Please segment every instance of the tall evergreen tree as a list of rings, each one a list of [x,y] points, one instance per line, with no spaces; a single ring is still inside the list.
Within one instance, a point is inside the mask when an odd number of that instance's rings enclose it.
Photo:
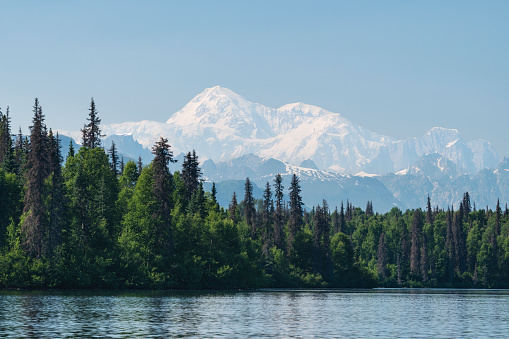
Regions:
[[[326,200],[323,200],[323,206],[318,205],[315,210],[315,213],[313,217],[313,233],[314,237],[313,248],[313,269],[315,272],[320,274],[329,282],[332,278],[332,263],[330,259],[330,217],[328,205]]]
[[[313,248],[313,269],[315,273],[323,274],[323,253],[322,240],[326,225],[325,226],[325,222],[324,209],[319,205],[317,205],[313,217],[313,233],[314,237]]]
[[[459,272],[463,272],[466,268],[466,260],[467,256],[466,249],[466,237],[463,228],[463,224],[462,219],[464,215],[463,206],[460,202],[460,207],[458,211],[454,214],[452,224],[452,233],[454,242],[455,264],[455,270]]]
[[[269,242],[273,240],[271,232],[272,220],[272,215],[271,211],[274,209],[273,205],[271,188],[269,182],[267,182],[266,187],[263,194],[263,215],[262,219],[263,227],[263,235],[265,243],[269,246]]]
[[[212,202],[215,206],[216,205],[218,204],[217,197],[217,191],[216,186],[214,181],[212,184],[211,192],[211,196]]]
[[[0,166],[2,166],[8,170],[12,169],[14,158],[13,159],[14,151],[12,143],[11,132],[9,110],[8,106],[4,115],[0,109]]]
[[[202,174],[199,165],[198,157],[194,149],[192,152],[188,152],[184,159],[182,166],[182,178],[184,182],[186,190],[186,196],[185,194],[186,202],[190,200],[194,191],[198,188],[199,184],[199,180]]]
[[[353,216],[352,213],[352,209],[349,201],[347,198],[346,209],[346,213],[345,215],[346,221],[351,221]]]
[[[158,245],[162,252],[168,256],[172,254],[173,250],[173,233],[171,225],[171,217],[172,203],[171,199],[173,188],[172,175],[170,174],[168,166],[170,162],[177,162],[173,158],[173,153],[170,149],[167,139],[161,137],[159,141],[153,146],[152,152],[155,156],[152,163],[153,173],[153,189],[154,195],[159,203],[159,209],[158,214],[160,221],[156,226],[155,232]]]
[[[284,236],[283,232],[284,222],[284,205],[283,201],[284,195],[284,187],[282,184],[282,176],[279,174],[277,174],[274,180],[275,198],[275,202],[274,227],[274,243],[278,249],[283,250],[285,249],[284,242]]]
[[[93,98],[91,98],[91,102],[89,110],[88,124],[85,124],[82,130],[83,139],[82,140],[82,145],[89,148],[95,148],[101,146],[101,136],[102,138],[100,127],[101,119],[97,116],[98,113],[96,109],[95,103]]]
[[[256,217],[256,212],[254,203],[253,190],[253,186],[248,176],[245,182],[245,194],[243,204],[244,202],[244,215],[246,224],[250,230],[251,236],[255,240],[257,232]]]
[[[110,156],[111,160],[111,168],[115,176],[117,176],[120,174],[118,170],[118,155],[116,145],[113,140],[110,148],[108,152]]]
[[[465,192],[464,194],[462,203],[463,207],[463,218],[465,221],[469,221],[468,220],[469,215],[472,210],[470,198],[470,196],[468,192]]]
[[[368,201],[367,203],[366,210],[365,212],[366,216],[373,216],[374,214],[373,210],[372,201]]]
[[[63,161],[60,150],[61,148],[58,133],[55,138],[50,128],[49,138],[48,136],[49,145],[50,169],[51,174],[50,178],[48,198],[48,205],[49,215],[46,246],[46,253],[50,256],[54,254],[57,247],[61,244],[62,232],[65,224],[66,204],[66,198],[64,192],[62,173],[62,161]]]
[[[25,251],[32,257],[39,258],[42,256],[44,247],[44,237],[47,225],[47,211],[44,202],[44,182],[50,172],[50,166],[47,147],[47,138],[42,109],[36,97],[33,110],[34,114],[33,120],[33,124],[30,128],[31,132],[30,137],[30,146],[26,165],[26,191],[24,201],[24,216],[21,227],[22,241]]]
[[[75,151],[72,140],[71,139],[69,146],[68,155],[67,153],[67,158],[74,157],[75,153]]]
[[[9,106],[7,106],[6,113],[4,116],[4,125],[3,130],[4,138],[4,142],[6,146],[6,153],[3,160],[3,166],[8,172],[17,173],[18,169],[18,166],[16,162],[15,152],[15,148],[12,139],[9,110]]]
[[[429,195],[428,194],[427,201],[427,208],[426,219],[426,223],[431,224],[433,224],[433,216],[430,199]]]
[[[346,222],[344,210],[343,205],[343,201],[341,201],[341,205],[339,217],[339,230],[337,231],[344,233],[346,232]]]
[[[238,221],[237,216],[237,210],[238,204],[236,194],[236,192],[233,192],[232,199],[229,205],[229,210],[228,208],[229,214],[229,218],[235,223],[239,222]]]
[[[339,223],[339,213],[337,207],[338,206],[336,206],[334,211],[331,216],[332,220],[332,229],[334,234],[338,233],[340,228]]]
[[[421,247],[422,225],[421,214],[419,209],[415,209],[412,222],[411,241],[411,251],[410,264],[411,272],[416,275],[419,275],[420,271],[420,255]]]
[[[140,176],[143,168],[143,165],[141,156],[139,156],[137,164],[138,174],[138,176]]]
[[[446,246],[448,263],[447,268],[449,284],[453,282],[454,272],[456,265],[455,245],[454,238],[452,222],[452,214],[455,212],[449,208],[448,209],[446,215]]]
[[[501,217],[502,213],[501,211],[500,202],[498,198],[497,201],[497,202],[495,214],[495,220],[496,234],[497,236],[501,234]]]
[[[28,153],[27,147],[28,143],[25,146],[24,138],[20,127],[18,134],[17,134],[14,147],[14,167],[13,172],[17,174],[18,176],[23,177],[22,174],[25,170],[25,166]]]
[[[301,230],[303,222],[302,216],[303,218],[302,198],[300,194],[301,190],[298,177],[295,173],[292,176],[289,190],[290,190],[289,196],[290,212],[288,230],[288,253],[290,253],[293,247],[294,240],[297,233]]]

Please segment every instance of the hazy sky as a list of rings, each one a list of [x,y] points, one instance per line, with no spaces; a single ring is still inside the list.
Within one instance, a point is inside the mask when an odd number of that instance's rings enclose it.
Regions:
[[[202,90],[217,85],[227,87],[249,100],[273,107],[297,101],[324,107],[376,132],[400,138],[423,135],[430,127],[439,126],[458,129],[466,141],[481,138],[492,142],[502,156],[509,156],[509,1],[188,1],[0,1],[0,108],[10,107],[14,131],[21,127],[26,134],[31,123],[33,101],[36,96],[40,99],[48,126],[55,129],[78,130],[85,123],[91,96],[95,99],[103,123],[144,120],[165,121]]]

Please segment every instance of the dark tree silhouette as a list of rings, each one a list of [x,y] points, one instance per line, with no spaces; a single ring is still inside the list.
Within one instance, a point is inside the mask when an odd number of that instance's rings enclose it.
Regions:
[[[244,202],[244,214],[246,225],[250,228],[251,236],[254,240],[256,238],[257,230],[256,219],[255,221],[256,216],[256,212],[254,203],[253,190],[253,186],[248,176],[245,183],[245,194],[243,204]]]
[[[91,102],[89,110],[88,124],[85,124],[83,129],[81,130],[82,134],[82,145],[89,148],[95,148],[101,146],[101,136],[102,138],[100,127],[101,119],[97,115],[98,113],[96,109],[95,103],[93,98],[91,98]]]
[[[196,154],[195,150],[191,151],[193,152],[189,152],[185,155],[183,164],[182,165],[182,178],[184,182],[186,190],[185,197],[186,201],[190,201],[193,193],[199,186],[199,180],[202,174],[199,165],[198,157]]]
[[[267,247],[270,246],[270,242],[274,239],[271,233],[272,220],[273,218],[272,216],[272,212],[274,208],[272,198],[272,194],[270,184],[271,183],[267,182],[266,187],[263,194],[263,212],[262,216],[263,232],[264,241],[267,245]]]
[[[283,211],[284,205],[283,201],[284,195],[284,191],[283,193],[284,188],[282,184],[282,176],[279,174],[277,174],[274,179],[275,185],[274,183],[275,195],[275,201],[276,207],[275,205],[274,224],[274,242],[277,248],[281,250],[285,250],[284,241],[283,231],[284,217],[284,209]]]
[[[410,266],[411,272],[416,275],[419,275],[420,271],[420,256],[421,244],[422,228],[422,224],[421,213],[419,209],[415,209],[412,222],[411,239],[411,247]]]
[[[301,229],[303,222],[303,207],[302,199],[300,194],[301,190],[298,178],[296,174],[293,174],[292,177],[289,190],[290,190],[289,196],[290,212],[288,230],[288,253],[290,253],[293,247],[293,243],[296,235]]]
[[[171,255],[173,251],[173,234],[171,226],[171,216],[172,202],[171,198],[173,190],[172,176],[169,170],[168,166],[170,162],[177,162],[173,158],[173,153],[170,149],[170,146],[167,139],[161,137],[159,141],[153,147],[152,151],[155,156],[153,160],[153,189],[154,195],[159,203],[159,215],[161,222],[160,224],[156,226],[155,232],[159,247],[161,248],[166,255]]]
[[[229,210],[228,208],[229,214],[229,218],[235,223],[239,222],[238,221],[237,216],[237,210],[238,204],[236,194],[236,192],[233,192],[232,199],[229,205]]]
[[[118,155],[116,145],[113,140],[110,148],[108,152],[110,156],[111,160],[111,168],[115,176],[117,176],[119,175],[118,166]]]
[[[47,226],[46,208],[44,204],[44,182],[50,172],[50,161],[48,156],[46,127],[44,123],[44,117],[41,107],[36,97],[33,110],[34,114],[33,123],[31,127],[30,142],[27,161],[25,165],[26,171],[26,191],[24,201],[24,217],[21,228],[23,246],[25,250],[31,257],[40,258],[43,253],[44,243],[44,236]]]

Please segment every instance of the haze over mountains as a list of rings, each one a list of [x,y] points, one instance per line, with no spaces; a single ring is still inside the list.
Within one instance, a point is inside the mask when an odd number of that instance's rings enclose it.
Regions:
[[[168,138],[175,154],[195,149],[202,163],[205,177],[218,183],[231,180],[244,180],[248,176],[259,185],[272,180],[275,174],[280,173],[288,176],[296,171],[302,179],[304,204],[311,206],[321,202],[324,197],[332,207],[347,199],[364,208],[367,200],[372,200],[375,210],[384,211],[394,206],[409,208],[423,206],[429,193],[433,203],[442,206],[458,202],[466,189],[479,205],[494,204],[497,198],[509,198],[509,187],[501,187],[508,172],[491,144],[485,140],[464,141],[457,130],[434,127],[421,137],[400,140],[369,131],[337,113],[333,113],[316,106],[299,103],[288,104],[276,109],[253,103],[228,89],[217,86],[204,90],[165,122],[145,120],[138,122],[125,122],[101,126],[106,137],[105,148],[114,140],[121,154],[134,158],[141,155],[146,162],[150,161],[148,150],[161,136]],[[60,132],[79,140],[80,132]],[[488,173],[479,179],[483,172]]]

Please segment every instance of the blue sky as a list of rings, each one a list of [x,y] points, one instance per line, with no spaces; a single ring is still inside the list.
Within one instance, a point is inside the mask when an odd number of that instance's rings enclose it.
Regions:
[[[148,120],[164,121],[205,88],[217,85],[227,87],[249,100],[273,107],[297,101],[313,104],[338,113],[373,131],[400,138],[420,136],[433,126],[457,128],[465,140],[481,138],[492,142],[502,156],[509,156],[509,28],[509,1],[186,1],[0,1],[0,108],[10,107],[14,130],[20,126],[26,133],[31,122],[33,101],[36,96],[40,99],[48,126],[56,129],[77,130],[85,123],[90,97],[94,97],[103,123]]]

